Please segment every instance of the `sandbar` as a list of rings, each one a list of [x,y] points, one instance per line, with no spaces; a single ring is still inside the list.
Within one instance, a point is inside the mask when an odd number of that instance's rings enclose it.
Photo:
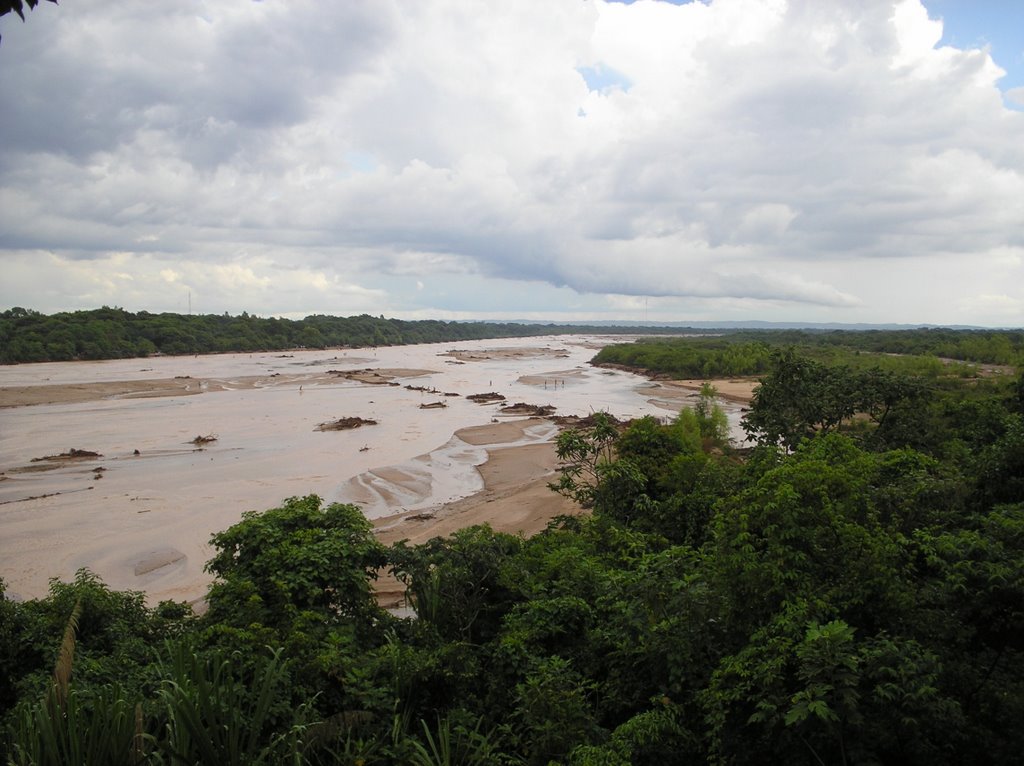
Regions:
[[[434,374],[431,370],[404,368],[390,368],[335,371],[299,374],[277,374],[261,376],[245,376],[226,379],[218,378],[179,376],[172,378],[111,381],[61,384],[0,387],[0,408],[41,405],[70,404],[115,399],[185,396],[216,392],[300,385],[314,386],[335,385],[351,382],[372,385],[394,384],[395,379],[419,377]]]
[[[459,361],[466,362],[525,359],[550,358],[565,358],[570,356],[562,349],[543,347],[522,347],[518,348],[501,348],[473,350],[454,349],[445,353],[437,355],[441,357],[451,357]]]
[[[202,567],[211,556],[210,535],[237,522],[246,511],[275,507],[285,497],[315,493],[329,502],[359,502],[383,543],[407,538],[413,545],[473,524],[488,523],[498,531],[529,535],[544,529],[552,517],[581,511],[548,488],[559,467],[553,443],[561,419],[606,410],[623,419],[651,414],[664,419],[688,405],[695,392],[666,382],[652,382],[630,372],[589,367],[590,349],[561,340],[529,347],[511,340],[461,343],[456,349],[482,358],[453,367],[437,358],[454,346],[437,344],[375,350],[374,359],[308,350],[282,355],[256,354],[61,363],[0,367],[0,571],[10,594],[30,599],[45,594],[49,577],[70,578],[78,567],[88,567],[113,588],[145,591],[147,599],[200,600],[210,580]],[[554,406],[558,417],[536,418],[506,411],[532,411]],[[449,406],[426,412],[421,406],[441,399]],[[196,434],[217,436],[197,445]],[[419,381],[398,381],[425,374],[434,374]],[[478,392],[492,392],[480,404]]]
[[[424,511],[396,514],[374,520],[375,534],[382,543],[389,544],[404,540],[411,544],[421,544],[435,537],[446,536],[466,527],[487,524],[497,532],[529,536],[542,531],[555,516],[584,513],[579,505],[551,490],[547,485],[555,479],[559,462],[553,441],[534,444],[487,449],[487,461],[477,468],[483,480],[484,489],[467,497]],[[526,428],[539,423],[538,418],[483,425],[459,430],[455,435],[473,445],[497,445],[513,442],[524,434]],[[381,605],[392,606],[402,603],[405,589],[391,576],[381,576],[375,585]]]

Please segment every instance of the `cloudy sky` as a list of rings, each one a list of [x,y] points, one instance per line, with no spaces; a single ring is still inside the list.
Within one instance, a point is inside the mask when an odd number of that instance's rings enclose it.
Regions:
[[[0,20],[0,306],[21,306],[47,312],[115,305],[134,310],[285,315],[372,313],[409,318],[499,318],[951,323],[1024,326],[1024,3],[1005,0],[748,0],[602,2],[598,0],[349,0],[340,3],[311,0],[64,0]]]

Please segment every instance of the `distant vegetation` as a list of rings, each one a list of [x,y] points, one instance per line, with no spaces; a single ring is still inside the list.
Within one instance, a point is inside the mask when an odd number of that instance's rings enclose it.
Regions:
[[[0,364],[141,357],[157,354],[169,355],[269,351],[298,348],[365,347],[576,333],[618,333],[641,334],[673,331],[654,327],[608,327],[479,322],[409,321],[364,315],[346,317],[313,315],[300,320],[257,317],[244,312],[240,315],[185,315],[170,313],[129,312],[117,307],[46,315],[17,306],[0,314]]]
[[[171,313],[130,312],[115,307],[48,315],[18,307],[0,312],[0,363],[89,360],[169,355],[273,351],[298,348],[365,347],[578,333],[678,336],[607,348],[598,356],[598,362],[622,364],[680,377],[762,374],[768,367],[771,347],[793,346],[820,362],[841,359],[847,364],[905,371],[909,362],[881,355],[911,355],[922,358],[913,364],[931,365],[935,373],[942,369],[941,358],[992,364],[1016,364],[1024,353],[1024,331],[955,330],[933,329],[886,331],[713,330],[646,326],[609,326],[480,322],[410,321],[363,315],[346,317],[315,314],[300,320],[258,317],[244,312],[240,315],[186,315]],[[850,358],[858,353],[869,355],[861,360]]]
[[[678,378],[709,378],[727,376],[758,376],[770,369],[774,349],[794,348],[804,357],[829,365],[842,365],[858,370],[876,368],[887,372],[932,377],[948,375],[973,376],[977,371],[972,363],[1019,366],[1024,358],[1024,331],[919,329],[892,331],[735,331],[707,337],[658,338],[604,347],[594,359],[594,363],[623,365]]]

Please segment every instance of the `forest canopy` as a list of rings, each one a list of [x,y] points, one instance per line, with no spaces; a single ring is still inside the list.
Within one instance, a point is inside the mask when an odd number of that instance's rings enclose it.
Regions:
[[[793,346],[821,361],[854,351],[878,355],[928,356],[937,369],[940,358],[1006,365],[1018,364],[1024,349],[1024,332],[1017,330],[967,330],[933,329],[848,331],[798,330],[722,330],[673,327],[545,324],[390,319],[363,314],[356,316],[311,315],[299,320],[241,314],[237,316],[134,312],[112,307],[47,315],[17,306],[0,313],[0,364],[211,353],[275,351],[298,348],[359,347],[580,333],[655,336],[680,336],[609,347],[596,358],[599,363],[615,363],[683,377],[711,377],[717,375],[761,375],[767,368],[770,347]],[[893,366],[901,362],[880,360]]]
[[[262,318],[244,312],[237,316],[136,312],[110,307],[87,311],[64,312],[48,315],[19,307],[0,312],[0,364],[142,357],[158,354],[169,355],[273,351],[298,348],[365,347],[578,333],[645,334],[672,331],[666,328],[571,325],[388,319],[366,315],[348,316],[311,315],[299,320],[272,317]]]

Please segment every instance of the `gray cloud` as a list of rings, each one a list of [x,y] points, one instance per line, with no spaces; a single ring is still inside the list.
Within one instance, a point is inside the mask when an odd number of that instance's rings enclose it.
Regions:
[[[323,308],[333,290],[374,310],[402,312],[411,280],[445,275],[497,295],[495,309],[513,313],[524,284],[544,284],[556,303],[570,287],[592,311],[619,311],[622,296],[658,296],[666,309],[764,313],[798,319],[831,309],[841,319],[952,321],[1024,319],[1024,113],[1008,110],[996,85],[999,72],[985,51],[936,47],[941,31],[916,0],[721,1],[684,6],[540,0],[479,8],[433,0],[158,4],[139,0],[113,4],[81,0],[33,14],[30,24],[6,31],[0,53],[0,254],[7,270],[36,268],[40,274],[16,274],[0,303],[34,304],[15,289],[44,289],[50,304],[76,306],[95,299],[159,309],[168,270],[209,291],[222,309],[291,313]],[[894,317],[892,297],[862,274],[871,269],[885,283],[914,286],[913,273],[899,263],[935,267],[948,281],[905,306],[927,316]],[[630,87],[589,87],[582,73],[612,71]],[[70,278],[43,280],[63,263]],[[434,308],[444,314],[447,298],[438,291]],[[112,280],[96,275],[105,269],[128,277]],[[288,273],[288,289],[267,288]]]

